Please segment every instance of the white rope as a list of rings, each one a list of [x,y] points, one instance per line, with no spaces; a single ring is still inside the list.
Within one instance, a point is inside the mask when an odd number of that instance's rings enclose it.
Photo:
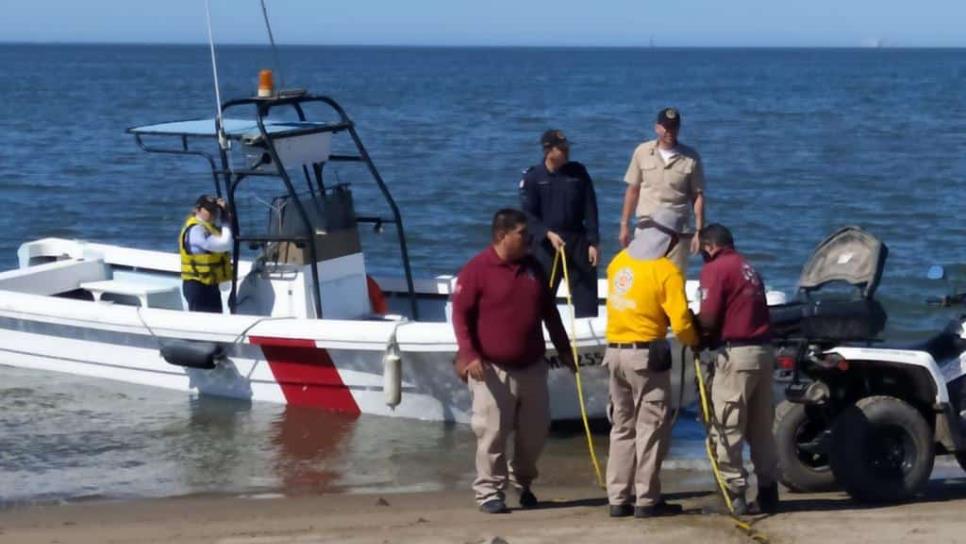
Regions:
[[[216,102],[216,112],[219,146],[223,149],[227,149],[222,122],[221,100],[216,57],[213,36],[212,24],[210,6],[210,0],[205,0],[207,27],[210,52],[214,83],[214,87]]]
[[[265,24],[270,42],[274,59],[275,70],[278,74],[279,80],[279,84],[278,89],[280,90],[284,89],[284,77],[282,71],[281,64],[276,45],[274,41],[273,33],[271,28],[266,5],[265,0],[260,0],[261,7]]]

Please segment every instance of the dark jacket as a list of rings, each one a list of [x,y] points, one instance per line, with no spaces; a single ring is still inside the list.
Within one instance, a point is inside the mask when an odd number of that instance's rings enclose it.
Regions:
[[[570,235],[579,235],[585,237],[590,244],[595,246],[599,244],[598,212],[595,192],[592,180],[585,167],[579,162],[571,161],[562,166],[558,171],[550,173],[543,162],[528,169],[519,184],[521,206],[528,219],[528,229],[538,241],[545,239],[547,229],[566,237]]]

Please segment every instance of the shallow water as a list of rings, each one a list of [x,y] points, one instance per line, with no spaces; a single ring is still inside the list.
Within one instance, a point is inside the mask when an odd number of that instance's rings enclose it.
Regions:
[[[930,309],[922,301],[946,288],[923,279],[928,264],[966,261],[966,224],[955,215],[966,196],[966,106],[960,93],[966,82],[966,53],[962,50],[480,49],[292,47],[281,50],[288,83],[335,97],[348,109],[402,209],[416,274],[451,273],[485,243],[492,210],[515,203],[520,170],[538,159],[538,134],[550,126],[562,128],[576,143],[572,152],[594,175],[601,212],[604,256],[613,256],[624,170],[634,145],[650,135],[653,113],[669,103],[680,107],[684,120],[682,139],[703,153],[708,177],[709,218],[732,227],[740,246],[774,288],[793,291],[801,265],[822,237],[840,224],[861,224],[885,240],[892,250],[880,293],[890,312],[889,336],[918,338],[938,328],[953,312]],[[276,406],[192,399],[178,393],[0,366],[0,498],[7,503],[98,497],[163,496],[190,493],[300,493],[466,486],[470,477],[472,436],[465,427],[364,417],[355,419]],[[212,189],[202,165],[188,159],[145,155],[123,131],[127,126],[211,115],[213,102],[206,48],[190,46],[75,46],[1,45],[0,130],[9,138],[0,149],[0,191],[9,212],[0,216],[0,267],[14,267],[19,243],[46,235],[173,250],[182,218],[196,195]],[[246,95],[254,88],[257,71],[271,62],[265,47],[219,48],[223,97]],[[581,433],[558,433],[550,440],[545,477],[589,479]],[[380,237],[365,231],[368,266],[385,273],[399,269],[391,231]],[[682,466],[700,462],[699,428],[682,417],[671,457]],[[380,211],[372,187],[357,182],[353,187],[361,215]],[[338,180],[360,182],[360,175],[345,169]]]
[[[289,495],[329,492],[389,492],[469,489],[475,438],[467,426],[369,416],[356,417],[303,408],[206,397],[191,397],[163,390],[65,375],[48,376],[34,371],[4,367],[0,404],[0,507],[51,501],[108,498],[154,497],[215,492],[237,494],[283,493]],[[594,478],[580,427],[555,428],[542,464],[544,483],[591,484]],[[702,468],[702,463],[687,452],[697,449],[701,435],[693,421],[679,427],[669,468]],[[606,446],[605,434],[595,435],[600,453]]]

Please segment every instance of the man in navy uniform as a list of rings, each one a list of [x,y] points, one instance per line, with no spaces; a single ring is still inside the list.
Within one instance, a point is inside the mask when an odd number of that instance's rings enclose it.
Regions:
[[[570,142],[560,130],[548,130],[542,136],[543,161],[525,171],[519,186],[521,206],[527,217],[528,227],[533,237],[532,253],[550,277],[558,248],[564,247],[567,259],[571,293],[577,317],[596,317],[598,313],[597,267],[599,259],[599,235],[597,205],[592,179],[583,164],[569,159]],[[563,274],[561,264],[550,290],[555,294]]]

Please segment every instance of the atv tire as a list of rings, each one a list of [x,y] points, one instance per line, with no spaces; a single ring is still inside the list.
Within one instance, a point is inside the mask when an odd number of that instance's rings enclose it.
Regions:
[[[828,445],[830,432],[825,422],[815,417],[810,417],[811,410],[804,404],[786,401],[780,403],[776,408],[773,432],[775,439],[779,464],[779,481],[794,492],[819,492],[835,490],[839,488],[828,462]]]
[[[830,453],[830,464],[836,479],[853,498],[866,502],[897,502],[911,498],[922,490],[927,482],[934,464],[935,450],[932,429],[920,413],[909,404],[897,398],[888,396],[872,396],[860,400],[842,412],[833,423]]]

